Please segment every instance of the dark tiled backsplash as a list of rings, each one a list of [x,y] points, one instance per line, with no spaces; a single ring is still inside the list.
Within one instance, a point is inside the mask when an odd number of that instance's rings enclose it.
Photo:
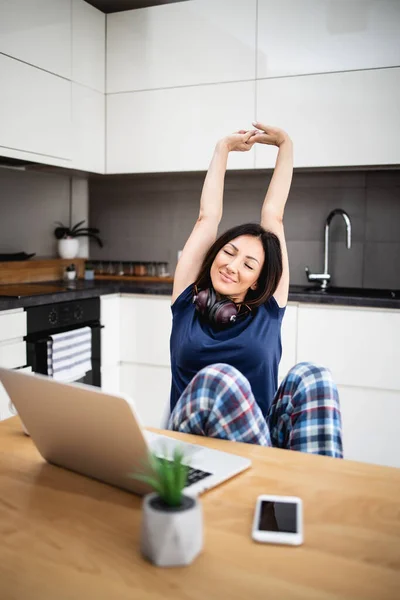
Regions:
[[[295,174],[285,214],[285,226],[290,262],[292,284],[307,284],[304,267],[309,265],[311,272],[322,272],[324,256],[324,226],[327,215],[335,208],[342,208],[350,214],[352,225],[352,248],[347,251],[345,243],[345,225],[343,219],[336,217],[331,226],[330,269],[334,286],[389,288],[400,289],[400,171],[334,171]],[[177,253],[183,246],[197,218],[204,173],[95,177],[90,181],[90,224],[100,229],[105,245],[103,250],[91,245],[91,258],[98,259],[111,256],[116,260],[168,261],[172,273],[176,264]],[[258,221],[261,207],[271,174],[259,171],[227,172],[224,201],[224,216],[220,226],[220,232],[241,222]]]

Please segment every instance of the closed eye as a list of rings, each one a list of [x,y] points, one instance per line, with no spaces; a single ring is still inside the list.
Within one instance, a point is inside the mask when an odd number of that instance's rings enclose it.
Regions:
[[[254,270],[254,268],[248,264],[246,263],[245,262],[245,266],[251,270]]]
[[[224,252],[230,256],[233,256],[233,253],[229,252],[228,250],[224,249]]]

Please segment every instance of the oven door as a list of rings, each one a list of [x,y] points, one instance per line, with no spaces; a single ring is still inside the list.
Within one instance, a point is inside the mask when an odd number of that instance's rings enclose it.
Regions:
[[[31,367],[33,372],[48,375],[48,346],[47,342],[51,338],[44,332],[26,335],[27,351],[27,364]],[[92,342],[91,355],[92,369],[76,379],[68,380],[68,382],[79,382],[99,387],[101,387],[101,332],[102,324],[95,322],[85,325],[90,327],[92,331]],[[51,332],[53,333],[59,333],[81,328],[82,325],[74,327],[62,328]]]

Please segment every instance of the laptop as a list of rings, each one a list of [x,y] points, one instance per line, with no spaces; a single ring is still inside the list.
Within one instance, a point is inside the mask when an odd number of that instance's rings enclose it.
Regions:
[[[186,463],[189,467],[188,484],[183,493],[195,496],[233,477],[251,466],[251,461],[246,458],[196,445],[144,430],[134,407],[134,402],[125,395],[106,393],[99,388],[79,383],[61,383],[47,376],[0,368],[0,379],[39,452],[47,462],[141,495],[152,491],[149,485],[132,477],[133,472],[146,472],[147,458],[149,450],[166,459],[172,458],[174,448],[179,447],[184,453]]]

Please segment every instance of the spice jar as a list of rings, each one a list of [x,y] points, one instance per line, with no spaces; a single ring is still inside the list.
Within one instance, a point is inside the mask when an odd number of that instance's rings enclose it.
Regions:
[[[146,264],[143,262],[137,262],[135,266],[135,275],[140,276],[145,276],[147,273]]]

